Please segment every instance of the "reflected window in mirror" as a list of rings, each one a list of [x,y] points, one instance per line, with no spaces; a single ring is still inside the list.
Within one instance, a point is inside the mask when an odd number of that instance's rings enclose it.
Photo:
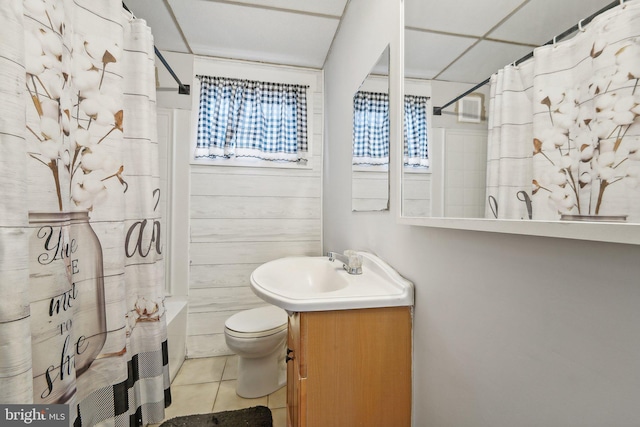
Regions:
[[[389,98],[387,94],[358,91],[353,97],[353,166],[388,166],[389,158]],[[404,101],[404,124],[403,131],[404,153],[404,167],[427,171],[429,166],[429,157],[427,124],[428,98],[423,96],[406,95]]]
[[[432,178],[434,167],[433,141],[431,129],[432,112],[431,91],[431,84],[428,80],[416,79],[405,79],[405,85],[403,131],[403,161],[402,176],[403,180],[402,197],[402,210],[404,215],[411,216],[431,216],[433,195],[432,188]]]
[[[429,166],[429,155],[427,122],[429,98],[424,96],[405,95],[404,100],[404,150],[403,163],[405,168],[409,167],[418,170],[426,170]]]
[[[387,93],[381,93],[358,91],[353,98],[353,147],[352,162],[353,166],[360,166],[364,168],[371,166],[383,166],[388,167],[389,157],[390,126],[389,121],[389,97]]]
[[[389,45],[384,50],[356,92],[353,97],[352,124],[352,211],[383,211],[389,209],[389,160],[390,138],[389,115]]]

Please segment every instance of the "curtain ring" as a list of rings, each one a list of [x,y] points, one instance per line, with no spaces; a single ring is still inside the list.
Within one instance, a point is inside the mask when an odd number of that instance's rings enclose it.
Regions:
[[[582,23],[584,19],[581,19],[578,24],[578,29],[582,32],[586,31],[585,30],[582,26]]]
[[[126,8],[126,7],[122,9],[124,10],[124,12],[129,16],[128,21],[130,23],[135,20],[136,20],[136,18],[132,11]]]

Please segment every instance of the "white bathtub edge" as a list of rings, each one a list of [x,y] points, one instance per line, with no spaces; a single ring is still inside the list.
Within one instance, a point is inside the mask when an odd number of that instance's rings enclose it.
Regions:
[[[166,313],[169,366],[170,380],[173,381],[185,359],[186,351],[187,305],[187,298],[173,297],[167,297],[164,302]]]

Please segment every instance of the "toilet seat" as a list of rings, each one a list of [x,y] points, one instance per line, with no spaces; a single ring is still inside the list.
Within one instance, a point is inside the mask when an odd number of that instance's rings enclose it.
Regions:
[[[240,338],[253,338],[269,336],[278,333],[287,329],[287,322],[288,318],[287,314],[283,309],[273,306],[267,306],[243,311],[230,316],[225,322],[225,328],[228,335]]]

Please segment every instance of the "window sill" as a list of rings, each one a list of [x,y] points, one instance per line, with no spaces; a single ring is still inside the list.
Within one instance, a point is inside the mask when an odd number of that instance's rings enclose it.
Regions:
[[[410,167],[404,166],[403,168],[403,172],[409,174],[430,174],[432,173],[430,168],[422,167]]]
[[[190,165],[209,166],[238,167],[265,168],[292,169],[303,170],[309,170],[313,169],[309,160],[304,164],[294,162],[272,161],[257,159],[191,159]]]
[[[357,172],[388,172],[388,165],[371,165],[367,166],[361,165],[352,165],[352,171]],[[404,166],[403,169],[404,173],[413,174],[431,174],[432,172],[430,168],[422,167],[410,167]]]
[[[352,171],[357,172],[388,172],[388,165],[352,165]]]

